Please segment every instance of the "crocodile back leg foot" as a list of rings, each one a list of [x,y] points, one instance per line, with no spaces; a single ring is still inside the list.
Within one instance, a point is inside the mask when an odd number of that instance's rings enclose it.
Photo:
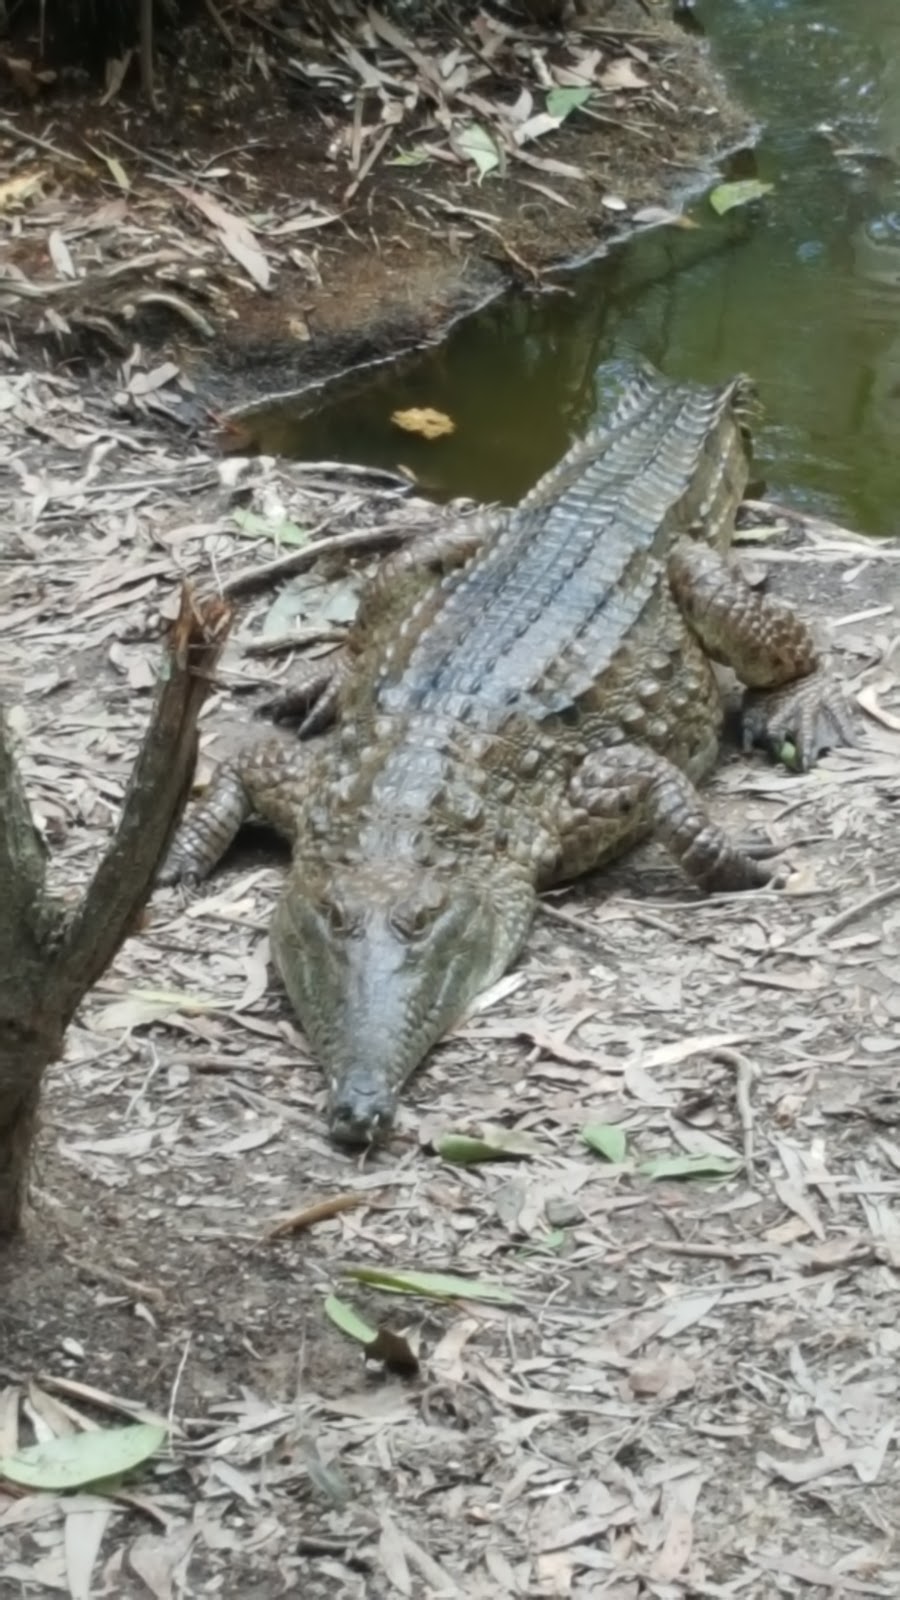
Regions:
[[[823,748],[857,743],[854,717],[845,695],[822,665],[816,641],[809,626],[785,603],[756,589],[720,553],[684,537],[674,545],[668,564],[669,585],[685,620],[709,656],[732,669],[748,690],[743,709],[744,748],[761,743],[778,756],[788,740],[796,749],[796,764],[804,770],[812,766]]]
[[[733,842],[708,813],[696,788],[682,771],[664,757],[641,746],[625,744],[589,756],[570,783],[571,828],[592,844],[597,864],[648,835],[658,837],[692,881],[706,891],[734,891],[757,888],[778,880],[780,874],[771,864]]]
[[[841,687],[826,671],[819,669],[807,678],[774,690],[746,692],[742,707],[742,728],[744,749],[760,744],[778,757],[788,742],[796,752],[796,766],[807,771],[824,749],[859,745],[859,731],[849,703]]]

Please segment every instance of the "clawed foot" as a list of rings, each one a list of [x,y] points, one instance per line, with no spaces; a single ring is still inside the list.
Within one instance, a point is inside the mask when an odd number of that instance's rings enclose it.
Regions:
[[[304,738],[320,732],[334,721],[337,710],[339,688],[345,674],[344,661],[345,653],[343,649],[321,658],[303,661],[293,673],[289,684],[277,695],[260,707],[260,713],[277,723],[299,721],[298,735]]]
[[[762,745],[788,765],[807,771],[822,751],[836,747],[857,745],[858,739],[855,722],[849,703],[840,686],[824,674],[817,672],[809,677],[774,690],[750,691],[745,695],[742,712],[743,742],[746,751],[754,745]]]
[[[193,887],[209,875],[218,857],[212,852],[218,850],[218,842],[211,847],[210,831],[204,824],[204,802],[195,802],[177,830],[156,876],[156,887],[182,886]],[[217,832],[213,823],[212,838]]]
[[[780,859],[789,848],[789,843],[777,844],[772,841],[752,838],[741,838],[735,842],[735,849],[738,854],[754,864],[761,877],[761,885],[770,888],[783,888],[791,875],[792,868]]]
[[[199,875],[192,867],[191,863],[185,856],[176,839],[157,872],[156,881],[157,887],[167,887],[181,884],[192,885],[198,881]]]

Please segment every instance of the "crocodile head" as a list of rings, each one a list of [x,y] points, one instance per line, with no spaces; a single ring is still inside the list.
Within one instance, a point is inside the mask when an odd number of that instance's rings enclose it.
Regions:
[[[365,1145],[384,1137],[392,1125],[400,1090],[428,1050],[461,1015],[471,1000],[505,970],[520,948],[533,914],[534,889],[507,869],[499,871],[481,862],[479,872],[438,873],[415,865],[387,861],[325,869],[296,859],[272,925],[272,951],[294,1009],[327,1074],[331,1136],[341,1144]]]

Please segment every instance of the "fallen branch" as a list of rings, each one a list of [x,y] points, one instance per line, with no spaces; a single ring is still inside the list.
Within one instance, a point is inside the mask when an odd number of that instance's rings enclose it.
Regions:
[[[751,1093],[755,1075],[753,1064],[745,1054],[732,1048],[719,1046],[711,1051],[712,1057],[733,1069],[735,1076],[735,1089],[736,1105],[742,1132],[744,1165],[748,1180],[751,1185],[755,1183],[754,1146],[754,1123],[751,1099]]]
[[[325,536],[314,540],[287,555],[257,566],[242,569],[223,584],[223,593],[229,597],[245,595],[307,570],[321,557],[337,552],[355,553],[380,549],[391,549],[422,532],[425,523],[399,522],[385,522],[373,528]]]

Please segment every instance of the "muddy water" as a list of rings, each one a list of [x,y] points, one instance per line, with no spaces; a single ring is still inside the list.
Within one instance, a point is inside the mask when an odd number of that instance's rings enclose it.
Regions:
[[[718,220],[702,196],[688,208],[697,229],[654,228],[565,280],[558,294],[504,300],[459,327],[444,346],[370,379],[302,421],[288,413],[268,420],[265,444],[305,458],[333,457],[408,467],[435,494],[509,500],[518,497],[590,422],[628,353],[642,352],[673,376],[714,380],[743,368],[758,380],[768,419],[757,435],[757,459],[769,488],[873,533],[900,532],[900,0],[698,0],[712,47],[740,99],[764,126],[750,169],[775,187],[757,209]],[[447,412],[457,423],[453,436],[428,444],[391,426],[392,411],[427,405]]]

